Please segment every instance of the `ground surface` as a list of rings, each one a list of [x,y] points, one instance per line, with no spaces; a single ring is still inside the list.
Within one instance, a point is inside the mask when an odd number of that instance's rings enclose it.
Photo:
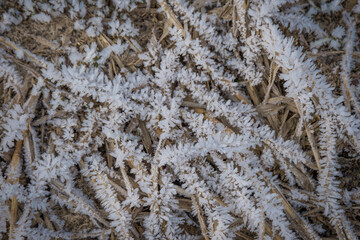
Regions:
[[[320,1],[288,1],[284,4],[259,1],[129,1],[134,7],[127,6],[127,1],[87,1],[77,6],[78,1],[33,1],[3,1],[0,5],[2,20],[0,42],[0,99],[1,118],[0,238],[11,239],[238,239],[353,239],[360,236],[360,133],[359,103],[360,83],[359,11],[355,1]],[[288,46],[287,39],[294,40]]]

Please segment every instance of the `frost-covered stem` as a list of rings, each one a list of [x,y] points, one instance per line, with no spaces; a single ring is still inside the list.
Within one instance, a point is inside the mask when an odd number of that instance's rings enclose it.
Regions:
[[[261,53],[258,45],[260,40],[258,36],[254,34],[253,30],[249,28],[249,23],[246,19],[248,15],[248,8],[251,1],[243,0],[233,0],[234,7],[233,5],[234,10],[233,12],[234,16],[233,29],[234,32],[240,32],[240,42],[244,44],[240,49],[244,57],[247,67],[250,70],[245,69],[243,70],[245,74],[247,81],[252,85],[259,84],[262,80],[262,76],[261,67],[257,66],[256,62],[258,58]]]
[[[195,27],[196,31],[212,46],[214,47],[216,52],[220,54],[223,59],[227,59],[223,63],[224,65],[233,69],[237,70],[239,74],[243,76],[249,81],[260,82],[261,73],[255,70],[254,65],[245,64],[244,60],[240,59],[240,55],[238,51],[237,41],[231,33],[226,33],[225,36],[219,35],[216,31],[216,27],[206,20],[210,17],[205,13],[196,12],[193,6],[189,6],[188,2],[181,0],[174,0],[170,2],[175,8],[175,12],[176,11],[180,12],[183,16],[185,22],[188,22]],[[209,66],[205,69],[209,70]],[[236,57],[232,56],[235,54]]]
[[[302,217],[297,213],[291,205],[286,199],[276,184],[273,184],[271,180],[266,178],[268,177],[264,175],[263,174],[266,183],[271,187],[272,192],[278,195],[286,212],[288,217],[291,218],[294,224],[297,228],[299,234],[301,234],[304,238],[308,239],[319,240],[320,238],[311,225]]]
[[[251,231],[257,229],[258,236],[262,236],[264,234],[265,222],[265,217],[264,213],[261,209],[255,207],[256,203],[249,198],[246,194],[247,190],[244,190],[252,187],[251,186],[250,181],[245,180],[238,171],[238,166],[233,165],[233,162],[225,164],[218,154],[214,150],[211,154],[215,164],[219,167],[220,173],[224,180],[229,180],[221,183],[223,187],[229,191],[222,190],[220,194],[224,196],[225,201],[233,208],[234,213],[238,214],[239,210],[243,216],[245,223],[249,225]]]
[[[342,208],[339,203],[339,201],[341,198],[341,191],[338,186],[339,182],[335,178],[341,175],[336,168],[338,167],[335,161],[336,153],[335,144],[336,146],[336,140],[334,136],[334,130],[332,125],[330,116],[324,120],[323,120],[321,141],[321,145],[322,151],[321,150],[322,158],[321,160],[322,168],[319,173],[319,183],[318,190],[319,198],[323,203],[325,210],[324,214],[330,218],[333,225],[338,235],[342,239],[357,239],[356,235],[353,232]]]
[[[180,30],[183,37],[185,37],[185,32],[180,22],[176,17],[176,16],[168,5],[165,0],[158,0],[158,2],[162,8],[165,12],[168,18],[173,22],[176,27],[176,28]]]
[[[154,158],[151,164],[151,169],[152,191],[151,196],[153,201],[152,202],[150,207],[151,213],[152,214],[157,218],[157,224],[163,225],[161,223],[163,222],[161,218],[160,217],[160,212],[159,197],[159,193],[158,189],[159,183],[158,184],[159,178],[159,174],[158,157],[159,151],[161,148],[164,140],[160,135],[160,138],[155,154]],[[154,232],[156,228],[155,226],[153,229],[152,227],[152,235],[155,236],[160,233]],[[158,227],[162,228],[160,227],[162,226],[157,226]]]
[[[233,2],[234,6],[233,6],[236,10],[235,9],[236,21],[234,24],[236,27],[238,24],[238,28],[233,30],[234,31],[239,31],[241,36],[242,40],[245,40],[247,37],[247,32],[246,34],[247,29],[246,22],[247,9],[248,7],[246,3],[246,0],[234,0]]]
[[[181,149],[172,156],[175,161],[171,161],[171,165],[175,164],[174,165],[177,174],[184,183],[186,191],[198,198],[200,206],[204,208],[205,214],[208,218],[209,234],[211,239],[223,239],[230,234],[229,229],[230,221],[232,218],[229,214],[229,210],[224,206],[219,205],[219,203],[216,198],[202,181],[199,181],[199,177],[194,168],[190,166],[188,158],[192,156],[189,152],[190,156],[186,156],[186,162],[182,162],[176,159],[180,158],[181,160],[183,154],[188,155],[184,151],[186,149]]]
[[[246,219],[245,223],[249,226],[251,231],[258,229],[261,217],[259,213],[259,209],[255,209],[255,203],[249,198],[246,192],[253,190],[244,190],[250,188],[250,184],[241,174],[237,169],[237,166],[234,166],[233,162],[228,163],[224,163],[217,154],[216,151],[212,151],[208,149],[211,153],[213,165],[214,163],[220,171],[212,173],[210,168],[205,166],[205,163],[199,161],[199,166],[195,168],[204,169],[202,172],[202,177],[206,179],[214,175],[208,182],[220,182],[216,185],[210,184],[216,193],[220,195],[234,214],[239,215]],[[184,120],[188,123],[198,138],[209,138],[209,142],[211,143],[210,138],[218,132],[215,126],[219,123],[205,116],[203,118],[201,114],[182,112]],[[230,129],[226,129],[223,133],[227,136],[229,131],[234,136]],[[206,124],[207,126],[206,131],[202,130],[201,126]],[[237,145],[239,142],[231,141],[229,138],[229,141]],[[226,146],[225,140],[222,144],[222,146]],[[237,151],[242,151],[240,146]]]
[[[120,171],[124,181],[126,188],[128,194],[132,192],[133,192],[133,187],[131,185],[130,180],[127,173],[126,173],[123,162],[122,164],[119,164]],[[116,154],[114,150],[115,148],[115,147],[121,151],[118,146],[118,145],[117,141],[115,145],[114,141],[115,143],[115,140],[111,140],[109,143],[109,145],[111,153]],[[125,151],[124,149],[123,151]]]
[[[343,94],[346,100],[347,106],[351,112],[350,101],[353,105],[354,109],[358,116],[359,118],[360,116],[360,106],[357,98],[353,91],[351,86],[350,83],[351,79],[350,76],[352,60],[352,55],[354,46],[354,42],[356,42],[356,25],[355,20],[346,14],[344,17],[349,23],[349,27],[347,35],[347,42],[345,46],[345,55],[343,56],[342,65],[343,71],[341,75],[342,75],[343,85]]]
[[[210,240],[210,238],[208,236],[208,231],[206,226],[205,221],[202,215],[201,211],[202,211],[199,205],[199,201],[195,194],[193,197],[192,195],[192,202],[195,209],[197,213],[197,215],[200,225],[202,234],[205,239],[206,240]]]
[[[229,91],[237,98],[243,101],[248,104],[250,103],[243,93],[242,93],[236,89],[236,84],[233,80],[236,78],[231,74],[225,74],[223,67],[218,64],[211,58],[214,54],[206,47],[201,46],[199,40],[192,40],[190,33],[183,28],[180,23],[176,18],[174,14],[170,8],[164,0],[158,0],[162,7],[168,18],[172,19],[178,31],[173,31],[175,30],[169,32],[174,36],[174,40],[178,44],[183,46],[188,53],[194,56],[194,59],[197,65],[201,66],[205,71],[209,73],[217,85],[221,86],[222,90]]]
[[[298,226],[302,226],[302,232],[306,235],[308,239],[316,239],[318,238],[316,234],[309,224],[307,224],[305,220],[301,218],[287,202],[283,198],[282,202],[284,206],[283,211],[286,210],[296,222]],[[284,219],[284,213],[278,215],[282,217],[274,217],[275,214],[271,212],[267,214],[269,218],[273,220],[273,224],[277,227],[281,227],[281,231],[288,239],[292,239],[292,233],[286,230],[286,222]],[[264,173],[260,171],[255,171],[256,167],[249,169],[246,164],[242,163],[246,160],[242,160],[238,162],[244,171],[248,171],[249,176],[253,175],[257,172],[258,177],[265,180],[268,173]],[[258,193],[264,192],[264,186],[258,182],[254,181],[253,185],[258,189]],[[222,171],[224,171],[224,178],[230,174],[225,172],[230,170],[220,166],[220,162],[217,161],[218,168]],[[260,197],[260,201],[261,201],[263,205],[271,204],[275,204],[279,208],[278,204],[270,202],[265,198]],[[282,196],[280,191],[276,191],[276,189],[270,181],[268,181],[268,186],[278,195]],[[184,119],[186,120],[187,118],[193,121],[196,121],[201,118],[197,117],[191,118],[191,115],[188,114]],[[239,189],[236,187],[230,191],[238,193]],[[201,134],[205,134],[205,136],[209,137],[208,133],[211,132],[209,128],[208,131]],[[270,146],[276,143],[272,140],[268,140]],[[203,124],[194,125],[195,129]],[[251,162],[256,161],[249,156],[248,157],[253,160]],[[232,199],[229,196],[224,199]],[[234,175],[234,180],[238,176]],[[228,187],[228,184],[224,184],[224,186]],[[243,204],[245,202],[243,198],[242,200]],[[247,212],[245,208],[243,212]],[[202,96],[206,96],[204,93]],[[238,118],[239,121],[242,118]],[[252,217],[247,217],[250,219]],[[255,222],[257,220],[252,220]],[[251,163],[254,165],[255,163]],[[259,224],[255,224],[256,226]]]
[[[226,48],[232,49],[236,47],[236,40],[231,36],[229,37],[228,41],[224,41],[223,36],[216,33],[216,28],[211,25],[207,22],[208,15],[205,13],[196,12],[194,7],[190,6],[189,7],[190,3],[182,0],[173,0],[169,2],[175,7],[175,11],[181,12],[186,23],[187,22],[194,26],[197,31],[204,37],[206,41],[208,41],[223,58],[230,58],[230,52]]]
[[[155,191],[159,191],[157,190],[158,188],[159,172],[159,168],[158,163],[159,165],[158,158],[159,152],[163,146],[166,140],[161,136],[160,137],[157,148],[156,149],[155,154],[151,168],[151,175],[153,186],[153,190]]]
[[[118,235],[119,239],[133,239],[129,231],[131,230],[131,222],[130,224],[131,217],[130,213],[126,211],[122,205],[117,198],[116,195],[107,179],[107,176],[97,170],[100,167],[97,162],[99,160],[90,158],[86,161],[91,161],[92,164],[90,169],[87,162],[85,165],[84,173],[89,176],[89,180],[90,180],[96,192],[96,196],[100,199],[102,204],[104,208],[108,213],[109,217],[112,221],[110,225],[114,228]]]
[[[17,95],[24,99],[25,97],[22,93],[22,89],[23,80],[22,78],[16,70],[15,68],[15,64],[10,64],[10,62],[5,59],[5,53],[3,53],[0,49],[0,53],[2,56],[0,59],[0,76],[6,79],[7,80],[5,83],[4,89],[11,88],[13,88]]]
[[[293,44],[293,39],[286,38],[280,31],[278,26],[272,22],[271,15],[277,13],[277,6],[275,2],[268,5],[262,3],[258,5],[254,4],[250,12],[251,18],[256,29],[262,36],[261,46],[267,51],[269,56],[280,65],[283,73],[279,77],[286,81],[285,86],[287,90],[287,96],[291,97],[299,103],[299,108],[302,113],[303,125],[312,119],[313,114],[317,113],[323,117],[328,115],[333,116],[333,121],[344,127],[345,131],[349,134],[355,144],[355,148],[360,149],[359,131],[358,127],[360,124],[359,120],[350,115],[342,105],[343,101],[341,98],[335,98],[332,93],[332,87],[327,83],[325,78],[319,71],[311,60],[306,59],[300,48],[296,48]],[[267,11],[262,12],[260,11],[267,8]]]
[[[17,222],[16,224],[16,228],[14,230],[14,234],[11,236],[9,236],[9,239],[22,239],[27,236],[26,233],[26,232],[30,232],[31,221],[33,216],[32,215],[32,209],[30,205],[31,204],[25,204],[24,209],[21,216]]]
[[[139,200],[140,203],[145,205],[150,206],[150,215],[144,220],[145,230],[144,235],[150,239],[156,239],[160,237],[168,239],[175,239],[179,232],[176,225],[177,217],[173,214],[172,209],[176,209],[177,203],[173,201],[173,197],[176,192],[168,181],[167,177],[162,174],[160,175],[160,170],[158,166],[158,156],[159,152],[166,140],[161,137],[154,157],[147,156],[151,162],[150,174],[147,173],[147,168],[145,164],[141,163],[140,159],[144,157],[144,153],[138,153],[131,147],[135,147],[137,143],[130,147],[131,142],[123,140],[119,142],[119,147],[116,147],[113,156],[117,158],[116,162],[116,166],[122,166],[125,159],[129,164],[132,169],[131,171],[135,174],[136,180],[139,185],[141,191],[148,195],[144,202],[144,200]],[[123,138],[129,138],[126,134]]]
[[[42,67],[46,67],[46,65],[42,59],[40,59],[35,55],[28,51],[24,49],[23,49],[16,44],[5,38],[0,36],[0,43],[4,44],[5,45],[14,50],[20,51],[24,51],[23,52],[25,55],[27,57],[33,62],[37,64],[38,66]]]
[[[256,116],[256,115],[252,107],[240,102],[233,104],[226,104],[221,98],[219,94],[213,91],[208,92],[208,91],[204,89],[202,85],[195,83],[204,81],[201,76],[199,76],[188,69],[184,69],[179,75],[179,81],[192,91],[194,97],[201,103],[206,105],[208,110],[214,113],[214,117],[221,116],[225,117],[231,124],[239,130],[238,134],[246,134],[252,140],[247,143],[252,144],[260,144],[259,141],[261,141],[267,145],[271,142],[271,148],[283,155],[285,157],[289,157],[289,159],[295,163],[301,162],[305,163],[309,161],[307,156],[301,151],[301,147],[291,141],[285,141],[281,138],[274,139],[274,133],[267,125],[260,125],[252,119]]]
[[[68,205],[71,206],[73,205],[69,202],[74,200],[74,205],[82,209],[79,209],[79,212],[84,213],[90,217],[95,219],[100,222],[105,226],[110,229],[110,224],[105,220],[92,204],[91,204],[82,196],[77,193],[74,190],[70,189],[60,182],[58,180],[52,179],[50,182],[51,186],[65,195],[69,197],[67,200],[69,201]]]

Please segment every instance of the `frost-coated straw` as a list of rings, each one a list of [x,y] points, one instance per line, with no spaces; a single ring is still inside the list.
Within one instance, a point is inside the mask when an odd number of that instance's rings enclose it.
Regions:
[[[0,40],[0,238],[9,239],[231,239],[357,239],[360,231],[357,221],[359,204],[359,179],[350,174],[357,171],[355,162],[360,156],[360,111],[359,107],[357,30],[360,2],[350,4],[345,1],[237,0],[225,1],[146,0],[48,1],[23,0],[16,3],[5,1],[1,2]],[[329,19],[341,19],[341,21],[329,24]]]

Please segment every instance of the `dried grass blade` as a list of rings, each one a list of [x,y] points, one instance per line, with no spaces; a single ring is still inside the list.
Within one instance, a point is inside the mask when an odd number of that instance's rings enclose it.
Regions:
[[[208,232],[203,215],[201,212],[201,209],[198,200],[197,196],[193,196],[192,199],[193,205],[197,214],[197,217],[199,221],[201,229],[202,234],[205,240],[210,240],[210,239],[207,233],[209,233]]]
[[[19,139],[16,143],[15,150],[12,157],[10,165],[8,180],[9,183],[12,184],[19,182],[20,160],[20,155],[23,143],[23,141]],[[11,218],[9,230],[9,239],[13,239],[14,235],[13,235],[15,227],[17,221],[18,201],[17,197],[14,195],[12,195],[11,202]]]

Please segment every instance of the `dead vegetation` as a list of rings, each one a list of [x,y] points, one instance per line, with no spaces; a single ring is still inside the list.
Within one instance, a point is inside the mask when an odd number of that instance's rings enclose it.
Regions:
[[[18,197],[14,192],[3,204],[0,215],[6,230],[1,236],[5,239],[20,239],[23,227],[35,229],[30,238],[41,237],[55,239],[131,239],[150,238],[147,223],[152,213],[159,217],[160,236],[154,233],[154,239],[181,239],[217,239],[215,234],[221,227],[209,212],[220,207],[231,209],[232,202],[219,190],[221,186],[217,174],[225,174],[226,164],[234,164],[237,173],[248,170],[239,162],[248,155],[236,154],[230,156],[216,150],[189,160],[186,165],[208,189],[209,196],[189,192],[192,187],[185,179],[191,175],[186,169],[180,170],[171,163],[160,165],[161,150],[177,146],[181,142],[195,142],[207,133],[200,128],[215,129],[214,133],[241,135],[246,131],[235,124],[231,115],[223,115],[202,102],[194,92],[200,85],[207,94],[216,92],[222,101],[251,106],[257,113],[249,111],[249,118],[271,128],[275,136],[262,136],[260,131],[251,133],[263,142],[248,149],[258,158],[260,169],[251,177],[261,179],[263,185],[247,187],[260,194],[263,186],[279,204],[271,206],[281,208],[292,232],[300,239],[351,239],[360,236],[360,191],[359,146],[350,134],[334,139],[336,169],[340,173],[334,176],[342,196],[335,200],[344,216],[333,216],[327,213],[318,192],[324,147],[320,145],[324,120],[317,111],[309,121],[302,119],[304,114],[299,102],[288,95],[284,80],[279,76],[287,70],[263,51],[258,55],[254,66],[262,74],[260,83],[255,85],[229,66],[225,55],[218,52],[191,22],[184,19],[174,6],[164,1],[151,1],[150,7],[141,2],[130,12],[124,11],[139,32],[137,36],[111,36],[105,30],[94,37],[89,37],[84,30],[74,30],[74,22],[65,11],[47,23],[27,19],[0,35],[0,58],[15,70],[22,80],[20,85],[12,84],[11,77],[2,75],[0,83],[1,125],[10,115],[9,111],[19,105],[26,114],[25,127],[9,149],[0,154],[2,175],[0,185],[5,197],[10,185],[20,189],[36,188],[37,163],[46,156],[64,158],[62,151],[68,152],[69,159],[59,159],[63,164],[45,166],[54,177],[39,185],[39,202],[46,202],[46,209],[30,204],[25,196]],[[111,99],[104,102],[89,94],[78,94],[69,82],[61,83],[61,67],[74,65],[69,55],[73,47],[84,53],[95,42],[97,53],[120,42],[128,47],[120,54],[112,52],[104,64],[93,58],[87,62],[80,58],[77,65],[89,68],[101,68],[111,82],[118,76],[126,78],[140,70],[156,76],[154,68],[161,68],[164,50],[175,48],[176,42],[169,31],[172,27],[178,30],[181,37],[199,41],[200,45],[209,46],[214,64],[224,66],[224,74],[216,79],[213,66],[200,66],[195,60],[203,53],[181,56],[178,62],[195,73],[209,75],[208,80],[193,86],[179,80],[168,83],[166,88],[154,81],[144,82],[132,88],[133,93],[142,93],[142,88],[158,89],[167,97],[173,97],[181,90],[182,102],[177,106],[180,122],[171,127],[169,133],[159,122],[165,118],[160,115],[156,121],[135,111],[122,118],[116,115],[120,108],[113,109]],[[312,58],[320,72],[331,86],[335,97],[343,96],[344,104],[353,117],[359,120],[358,98],[360,49],[357,44],[349,57],[355,66],[344,76],[341,65],[347,49],[334,50],[326,44],[313,53],[310,45],[317,37],[310,33],[288,30],[283,26],[282,31],[288,37],[294,37],[294,46],[301,47],[307,58]],[[222,1],[209,5],[204,1],[198,0],[191,3],[195,10],[210,15],[219,35],[229,32],[241,39],[241,22],[236,1]],[[249,228],[242,212],[229,210],[228,215],[232,218],[222,239],[289,239],[272,222],[265,210],[261,230],[255,231]],[[106,135],[104,120],[111,122],[113,117],[117,130],[129,136],[144,156],[125,154],[127,143],[119,139],[113,139]],[[171,208],[175,217],[183,219],[174,235],[167,235],[168,221],[162,210],[161,191],[174,191],[171,201],[164,208]],[[327,33],[340,24],[347,30],[341,12],[314,16]],[[278,144],[277,139],[290,140],[300,148],[305,157],[304,161],[293,161],[298,156],[284,145]],[[112,208],[124,215],[127,225],[115,226],[107,208]],[[5,1],[1,6],[1,14],[13,8],[23,11],[20,5]],[[258,200],[255,193],[251,193],[245,201],[252,201],[257,208],[264,208],[264,200]],[[50,62],[58,69],[56,80],[44,74]],[[131,194],[138,194],[137,206],[126,202]],[[139,176],[147,176],[150,190],[146,192]],[[236,53],[236,48],[228,58],[245,59],[245,53]],[[250,21],[246,15],[251,1],[244,1],[245,25]],[[99,114],[85,131],[93,110]],[[126,155],[122,165],[117,163],[120,150]],[[274,164],[265,163],[266,154],[273,155]],[[149,65],[142,55],[148,52],[153,59]],[[85,19],[93,17],[91,9],[96,7],[90,4]],[[358,37],[358,15],[352,23]],[[346,2],[343,9],[350,11],[355,4]],[[103,22],[113,21],[110,14],[102,18]],[[51,171],[66,171],[70,174],[62,176]],[[90,156],[95,156],[97,165],[91,165]],[[227,79],[226,75],[235,75],[235,81]],[[141,103],[145,97],[139,98],[130,100]],[[306,4],[313,1],[300,1],[295,4]],[[105,201],[114,198],[113,205]],[[54,106],[55,98],[61,102]],[[66,138],[69,128],[71,137]],[[109,2],[110,9],[115,7]],[[150,101],[145,107],[152,106]]]

